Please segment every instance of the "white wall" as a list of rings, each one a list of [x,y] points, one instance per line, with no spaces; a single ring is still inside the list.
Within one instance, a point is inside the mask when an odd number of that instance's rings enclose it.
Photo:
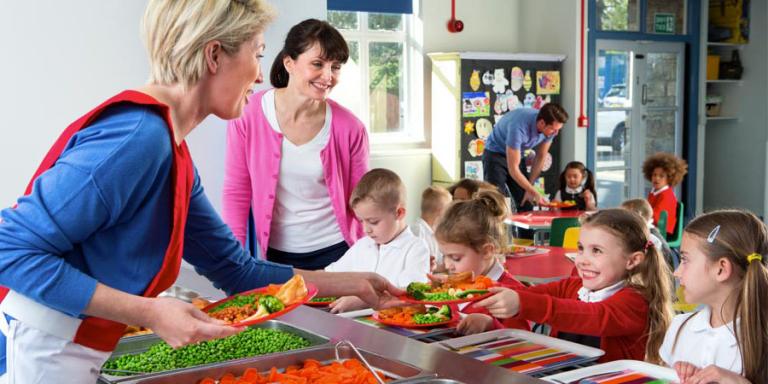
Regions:
[[[518,15],[523,7],[518,0],[484,0],[480,1],[462,0],[456,0],[456,17],[464,22],[464,30],[459,33],[450,33],[447,29],[447,23],[451,15],[451,6],[449,0],[422,0],[422,5],[424,17],[424,52],[482,51],[501,52],[518,52],[519,40],[516,26],[519,22]],[[525,1],[523,6],[527,7],[534,1]]]

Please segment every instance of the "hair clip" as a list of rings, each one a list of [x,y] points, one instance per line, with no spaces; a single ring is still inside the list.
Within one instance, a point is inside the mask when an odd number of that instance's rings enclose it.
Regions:
[[[654,244],[652,240],[647,240],[647,241],[644,246],[644,250],[646,251],[652,247],[654,247]]]
[[[718,225],[714,227],[707,237],[707,242],[711,244],[712,243],[713,243],[719,233],[720,229],[720,225]]]

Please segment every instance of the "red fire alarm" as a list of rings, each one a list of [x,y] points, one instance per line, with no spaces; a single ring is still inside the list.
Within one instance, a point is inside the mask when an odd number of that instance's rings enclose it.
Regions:
[[[451,0],[451,17],[447,23],[447,28],[449,32],[453,33],[457,33],[462,31],[464,27],[464,23],[460,20],[456,19],[455,14],[455,0]]]

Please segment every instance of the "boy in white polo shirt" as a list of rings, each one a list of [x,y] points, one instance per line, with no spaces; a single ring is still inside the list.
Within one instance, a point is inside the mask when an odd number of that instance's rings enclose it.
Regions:
[[[380,168],[371,170],[362,177],[353,191],[349,203],[358,218],[362,222],[366,236],[358,240],[340,259],[326,267],[325,271],[342,272],[375,272],[390,280],[394,285],[402,287],[414,281],[426,282],[430,266],[430,254],[426,244],[412,233],[405,222],[406,210],[405,206],[406,196],[405,187],[400,178],[392,171]],[[365,304],[357,298],[349,296],[340,298],[331,304],[331,312],[335,313],[364,308]]]

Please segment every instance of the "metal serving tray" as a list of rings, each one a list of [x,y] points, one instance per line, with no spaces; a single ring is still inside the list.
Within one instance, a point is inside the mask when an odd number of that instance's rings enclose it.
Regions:
[[[398,381],[395,383],[402,384],[465,384],[465,383],[451,379],[448,379],[436,377],[423,377],[419,378]]]
[[[126,382],[132,384],[195,384],[204,378],[209,377],[217,379],[227,373],[231,373],[237,376],[242,375],[247,368],[254,368],[262,372],[268,371],[273,367],[284,368],[291,365],[300,365],[307,359],[314,359],[325,363],[336,359],[336,348],[332,345],[323,345],[300,350],[296,350],[245,359],[237,360],[182,370],[155,374],[150,377],[140,378],[134,377],[132,381]],[[382,356],[363,350],[359,350],[365,359],[377,370],[383,372],[389,377],[399,379],[422,377],[426,375],[433,375],[407,363],[382,357]],[[341,346],[338,350],[340,359],[346,359],[356,357],[351,348]]]
[[[118,344],[115,350],[110,357],[111,358],[129,354],[137,354],[145,352],[152,346],[163,341],[157,335],[153,334],[142,335],[123,338]],[[252,326],[249,328],[260,328],[284,331],[290,333],[297,335],[306,339],[310,342],[310,347],[328,343],[329,339],[320,335],[277,320],[271,320]],[[196,366],[168,371],[127,376],[117,376],[101,373],[99,377],[99,383],[108,384],[126,383],[130,381],[155,375],[162,373],[172,373],[197,368]],[[206,364],[198,367],[206,367],[213,366],[223,363]],[[228,362],[243,361],[252,357],[240,359],[231,360]],[[276,354],[269,354],[264,356],[270,356]]]

